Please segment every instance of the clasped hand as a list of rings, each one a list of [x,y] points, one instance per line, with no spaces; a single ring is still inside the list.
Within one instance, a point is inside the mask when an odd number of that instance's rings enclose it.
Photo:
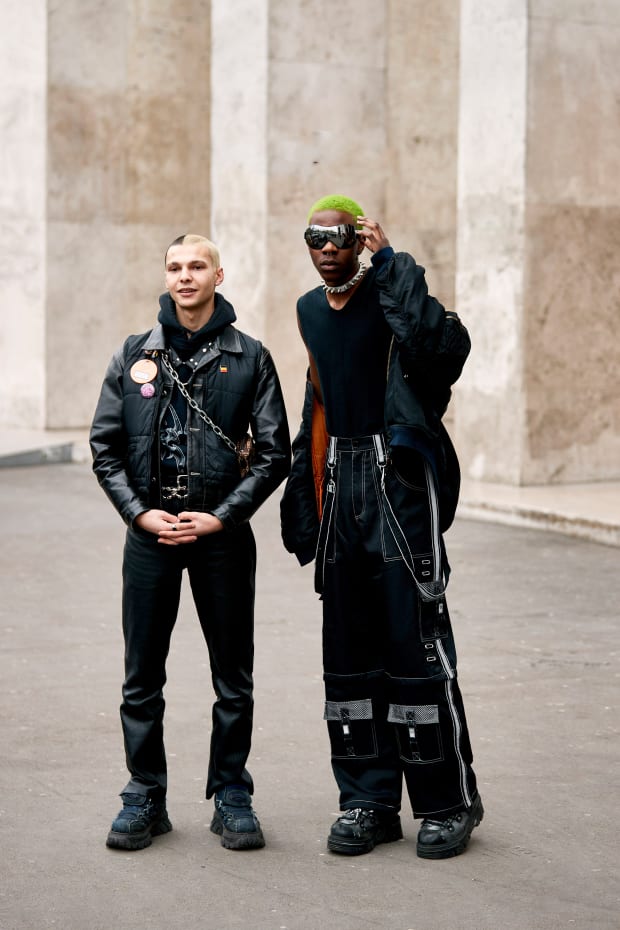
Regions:
[[[158,536],[158,543],[175,546],[195,542],[198,537],[222,531],[224,527],[221,521],[211,513],[184,511],[177,515],[171,514],[163,510],[151,509],[140,514],[133,523],[141,529]]]

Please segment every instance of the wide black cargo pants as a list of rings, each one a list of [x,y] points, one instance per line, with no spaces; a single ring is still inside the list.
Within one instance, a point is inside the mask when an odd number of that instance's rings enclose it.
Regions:
[[[383,435],[354,439],[330,439],[326,472],[326,490],[316,566],[316,585],[323,598],[323,630],[325,713],[330,737],[333,771],[340,790],[340,807],[400,810],[403,775],[415,817],[445,814],[470,806],[477,792],[471,750],[461,695],[456,678],[456,652],[442,583],[445,563],[439,528],[435,483],[430,466],[415,451],[398,450],[388,458]]]

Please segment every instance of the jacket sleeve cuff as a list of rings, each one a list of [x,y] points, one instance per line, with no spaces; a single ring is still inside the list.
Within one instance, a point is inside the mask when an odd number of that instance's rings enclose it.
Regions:
[[[127,526],[134,528],[135,519],[140,515],[150,509],[147,505],[138,500],[136,500],[127,505],[121,512],[122,517]]]
[[[225,506],[221,505],[207,512],[219,519],[223,526],[225,531],[231,531],[235,529],[237,525],[236,523]]]
[[[296,550],[295,554],[300,565],[304,566],[310,563],[315,559],[316,551],[316,547],[313,545]]]
[[[394,249],[390,246],[386,246],[371,256],[371,261],[373,266],[378,273],[389,261],[394,255]]]

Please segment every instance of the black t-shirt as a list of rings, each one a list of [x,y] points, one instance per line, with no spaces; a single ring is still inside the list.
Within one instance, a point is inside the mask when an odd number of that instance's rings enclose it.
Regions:
[[[335,310],[329,305],[325,292],[321,286],[302,296],[298,301],[297,310],[303,339],[317,366],[325,410],[327,430],[331,436],[358,437],[379,432],[384,428],[384,406],[389,348],[392,334],[379,303],[377,290],[374,284],[375,270],[371,268],[342,310]]]

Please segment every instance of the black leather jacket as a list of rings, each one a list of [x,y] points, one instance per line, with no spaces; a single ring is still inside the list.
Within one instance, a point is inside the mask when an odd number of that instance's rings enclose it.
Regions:
[[[229,325],[205,347],[196,369],[191,388],[192,397],[233,442],[242,438],[250,427],[256,443],[256,457],[249,473],[241,479],[236,454],[202,421],[190,406],[188,412],[188,458],[189,488],[186,509],[213,513],[229,529],[247,521],[287,475],[290,468],[290,442],[286,415],[278,376],[270,353],[261,343]],[[159,429],[162,416],[170,401],[172,380],[161,362],[161,353],[166,350],[163,327],[159,324],[147,334],[130,336],[112,358],[105,377],[90,433],[93,469],[102,487],[127,524],[131,524],[138,514],[158,506]],[[129,376],[132,365],[143,358],[153,359],[159,372],[152,383],[155,390],[153,397],[143,397],[140,385]]]
[[[447,310],[428,292],[424,269],[407,253],[392,253],[376,270],[374,298],[378,300],[394,336],[388,362],[384,408],[385,430],[390,447],[412,449],[425,457],[433,466],[439,497],[441,530],[445,531],[453,521],[460,487],[460,470],[456,454],[442,420],[451,396],[451,386],[459,377],[471,347],[469,335],[456,314]],[[301,428],[293,442],[293,464],[281,504],[282,537],[285,546],[303,565],[314,558],[319,528],[319,519],[313,478],[311,437],[313,404],[313,385],[307,381]]]

